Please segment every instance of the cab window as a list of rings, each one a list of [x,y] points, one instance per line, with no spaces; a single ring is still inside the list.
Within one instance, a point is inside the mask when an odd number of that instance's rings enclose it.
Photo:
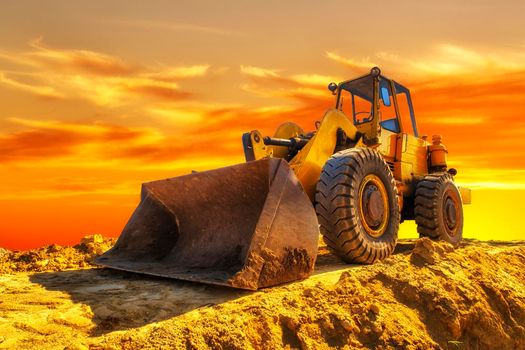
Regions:
[[[414,126],[415,120],[413,115],[413,111],[409,93],[407,89],[399,84],[395,83],[396,97],[398,105],[400,116],[399,115],[403,129],[403,132],[417,136],[418,136],[416,124]]]
[[[352,118],[354,125],[358,125],[363,123],[370,122],[373,118],[374,108],[373,110],[374,92],[374,78],[370,75],[366,76],[349,81],[342,84],[337,106],[341,110],[348,116]]]
[[[379,117],[380,115],[379,123],[382,128],[395,133],[399,133],[400,129],[399,124],[397,118],[392,90],[389,81],[385,80],[381,80],[379,86]]]
[[[353,119],[355,125],[371,121],[372,120],[373,106],[371,101],[351,92],[346,90],[342,90],[340,98],[340,108],[345,114]]]

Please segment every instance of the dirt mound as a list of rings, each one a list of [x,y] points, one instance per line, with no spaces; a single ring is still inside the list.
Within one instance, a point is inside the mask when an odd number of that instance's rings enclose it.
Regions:
[[[51,245],[28,251],[10,251],[0,248],[0,273],[27,272],[55,271],[59,271],[78,268],[91,267],[90,261],[95,257],[103,253],[115,243],[115,239],[107,238],[97,234],[82,238],[80,243],[72,247],[67,246]]]
[[[417,349],[525,349],[525,242],[467,242],[456,249],[446,243],[437,243],[425,238],[415,241],[401,241],[395,254],[384,262],[370,266],[345,265],[322,248],[314,276],[307,280],[256,292],[250,292],[150,277],[102,269],[89,269],[34,273],[17,273],[0,276],[0,335],[0,348],[66,348],[117,349],[157,348],[236,349],[291,348],[314,349],[332,348]]]

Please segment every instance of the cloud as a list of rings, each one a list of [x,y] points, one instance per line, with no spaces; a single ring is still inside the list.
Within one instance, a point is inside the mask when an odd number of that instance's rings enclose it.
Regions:
[[[176,83],[163,81],[164,80],[158,80],[142,78],[136,79],[128,79],[120,80],[115,87],[118,89],[122,88],[126,91],[132,92],[141,95],[154,97],[162,99],[173,100],[179,100],[186,99],[192,95],[189,92],[181,91]]]
[[[334,61],[342,64],[346,67],[354,71],[359,72],[368,71],[373,67],[378,65],[372,62],[367,58],[361,60],[357,60],[344,57],[336,53],[329,51],[324,52],[328,58]]]
[[[179,128],[182,126],[194,126],[202,122],[206,119],[207,115],[206,111],[206,107],[202,106],[186,106],[182,107],[168,106],[159,106],[146,109],[148,113],[156,117],[158,121],[167,122],[177,126]]]
[[[115,106],[132,105],[138,105],[152,99],[174,101],[184,100],[189,99],[192,95],[190,92],[182,90],[176,82],[171,81],[140,77],[93,77],[76,75],[74,76],[61,77],[57,84],[59,84],[69,91],[69,96],[73,98],[87,99],[97,105],[109,107]]]
[[[241,85],[242,90],[261,96],[272,98],[281,98],[298,100],[303,103],[311,103],[312,101],[326,101],[330,95],[325,88],[331,81],[339,81],[339,79],[330,76],[318,74],[295,74],[285,75],[281,74],[282,70],[264,68],[253,66],[241,65],[241,72],[252,79],[253,83],[246,83]]]
[[[466,81],[475,78],[482,82],[486,82],[503,74],[525,70],[525,53],[518,51],[499,51],[475,49],[445,43],[433,46],[425,50],[422,50],[422,54],[415,56],[401,56],[395,53],[380,51],[376,53],[373,61],[368,57],[358,59],[345,57],[330,51],[326,51],[326,57],[354,71],[365,73],[373,66],[379,66],[387,76],[397,76],[399,80],[418,82],[425,82],[429,84],[440,84],[436,79],[447,77],[454,77],[458,81]]]
[[[241,65],[240,67],[240,71],[244,74],[248,75],[249,76],[263,78],[277,78],[279,77],[278,70],[270,69],[247,65]]]
[[[237,152],[241,151],[240,140],[242,133],[257,129],[268,135],[272,135],[277,127],[281,124],[287,121],[295,122],[302,126],[305,130],[310,131],[314,130],[314,122],[322,118],[324,112],[330,104],[317,97],[305,96],[295,96],[296,104],[290,105],[270,105],[262,107],[244,106],[227,106],[223,108],[217,108],[211,109],[205,112],[202,118],[206,123],[197,123],[198,127],[190,131],[195,135],[205,135],[205,137],[217,135],[221,140],[228,140],[237,146],[233,149]]]
[[[15,53],[11,52],[0,51],[0,60],[7,62],[16,66],[24,66],[24,68],[34,68],[39,65],[38,64],[35,60],[20,52]]]
[[[306,85],[327,87],[330,82],[338,82],[342,80],[341,78],[331,76],[316,74],[297,74],[291,76],[291,79],[296,82],[300,85]]]
[[[32,120],[16,118],[10,118],[9,121],[13,123],[27,127],[34,130],[51,130],[75,133],[81,135],[91,138],[97,139],[118,141],[136,139],[134,140],[146,141],[157,140],[163,137],[155,130],[150,128],[138,128],[134,129],[121,126],[108,124],[98,122],[88,123],[71,123],[53,120]]]
[[[11,122],[25,127],[24,130],[0,136],[0,163],[23,162],[40,159],[44,160],[66,156],[73,156],[80,154],[81,148],[95,146],[101,155],[111,147],[119,148],[121,144],[139,144],[157,142],[163,138],[156,130],[145,128],[128,128],[114,125],[98,123],[85,124],[77,123],[69,123],[57,121],[39,121],[11,118]],[[82,163],[83,159],[79,157],[77,162]]]
[[[252,78],[256,78],[256,81],[264,80],[293,85],[299,87],[305,86],[312,87],[326,86],[333,81],[339,81],[340,79],[336,77],[314,73],[312,74],[293,74],[285,76],[281,74],[284,70],[264,68],[255,66],[245,65],[240,65],[240,72]]]
[[[153,79],[163,81],[178,81],[184,79],[199,77],[205,76],[209,70],[210,65],[193,65],[190,66],[169,67],[160,71],[142,74],[142,76]]]
[[[225,36],[244,36],[244,34],[231,30],[208,26],[177,22],[172,21],[168,22],[156,20],[134,19],[103,19],[98,21],[105,23],[139,28],[168,30],[179,32],[192,32],[206,34]]]
[[[507,72],[520,71],[525,68],[525,54],[516,52],[508,53],[502,52],[496,53],[488,51],[479,51],[458,46],[444,44],[436,47],[433,51],[433,55],[429,57],[424,57],[419,59],[407,61],[407,64],[419,72],[434,75],[449,75],[462,76],[466,74],[477,73],[485,73],[479,78],[489,77]]]
[[[186,66],[176,66],[162,65],[152,66],[131,64],[118,57],[92,51],[51,48],[43,44],[42,38],[29,43],[33,51],[17,53],[1,53],[0,57],[11,62],[18,62],[20,56],[26,66],[25,70],[16,71],[9,75],[5,72],[0,71],[0,83],[11,88],[21,90],[41,97],[69,99],[81,99],[88,100],[99,106],[108,106],[137,105],[144,100],[156,100],[177,101],[190,99],[193,95],[179,86],[179,81],[204,77],[210,72],[210,64],[197,64]],[[24,76],[28,82],[16,79],[11,76]],[[213,70],[213,74],[221,74]]]
[[[21,82],[14,79],[10,78],[4,73],[0,72],[0,83],[8,86],[13,88],[29,92],[38,96],[47,98],[56,99],[60,99],[65,96],[54,89],[54,88],[49,86],[33,85]]]
[[[47,168],[100,168],[143,169],[152,168],[187,169],[190,165],[194,168],[205,169],[213,164],[227,165],[227,159],[235,159],[236,163],[242,161],[242,146],[240,140],[241,133],[233,125],[233,132],[220,123],[213,124],[216,131],[210,131],[203,137],[198,137],[200,125],[194,125],[194,130],[190,132],[182,132],[178,134],[166,135],[153,128],[133,128],[98,122],[86,123],[71,123],[54,120],[34,120],[11,118],[10,122],[24,129],[20,131],[0,135],[0,164],[34,168],[38,164]],[[213,109],[203,115],[207,118],[215,114],[215,120],[219,119],[218,114],[233,116],[235,110],[230,114],[224,110]]]
[[[63,198],[67,196],[92,195],[135,195],[138,187],[136,181],[124,181],[126,180],[113,181],[101,178],[75,176],[77,177],[57,177],[41,179],[33,179],[30,192],[25,188],[0,188],[0,200],[25,200]]]
[[[132,65],[117,57],[112,56],[92,51],[84,50],[74,50],[52,49],[44,45],[42,38],[30,42],[30,46],[36,50],[26,53],[25,55],[41,63],[48,64],[55,68],[62,70],[66,68],[72,69],[78,71],[82,71],[93,74],[113,76],[118,75],[127,75],[136,72],[139,68]]]

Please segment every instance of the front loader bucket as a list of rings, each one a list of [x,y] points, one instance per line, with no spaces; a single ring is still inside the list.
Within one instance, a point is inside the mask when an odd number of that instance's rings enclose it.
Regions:
[[[97,264],[111,268],[152,275],[228,286],[253,290],[308,277],[312,272],[317,253],[318,225],[314,209],[298,180],[286,161],[279,159],[265,159],[223,168],[143,184],[140,203],[125,227],[115,246],[96,260]]]

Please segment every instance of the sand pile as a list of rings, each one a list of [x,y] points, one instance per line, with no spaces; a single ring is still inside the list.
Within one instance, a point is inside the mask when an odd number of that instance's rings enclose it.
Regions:
[[[80,243],[72,247],[67,246],[51,245],[28,251],[11,251],[0,248],[0,273],[26,272],[57,271],[61,271],[67,269],[72,269],[93,266],[89,263],[93,258],[103,253],[115,243],[115,239],[105,238],[101,235],[95,234],[83,238]]]
[[[406,349],[518,349],[525,347],[525,242],[467,242],[455,250],[449,244],[422,240],[401,242],[396,254],[380,264],[369,266],[344,265],[323,249],[316,265],[316,274],[308,280],[252,293],[224,288],[136,275],[103,269],[89,269],[34,273],[21,272],[0,276],[0,292],[3,297],[0,307],[0,348],[80,348],[103,349],[175,348],[262,349],[298,348],[305,349],[341,348]]]

